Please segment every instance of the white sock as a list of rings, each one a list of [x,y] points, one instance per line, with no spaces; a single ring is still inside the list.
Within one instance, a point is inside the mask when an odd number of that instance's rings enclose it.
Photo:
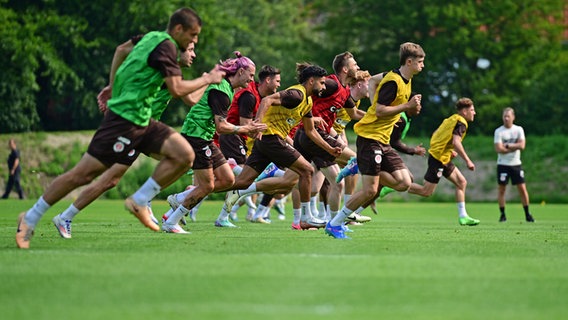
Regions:
[[[72,203],[67,209],[60,214],[60,216],[63,220],[67,220],[71,221],[79,212],[80,210],[76,208]]]
[[[239,190],[237,191],[239,196],[248,195],[252,194],[257,192],[256,183],[257,182],[253,182],[248,188]]]
[[[165,218],[167,220],[171,215],[174,211],[174,210],[170,208],[163,216],[162,218]]]
[[[312,214],[310,208],[310,202],[301,202],[301,208],[300,206],[301,212],[301,220],[306,221],[312,218]]]
[[[362,206],[358,207],[354,212],[357,214],[360,214],[365,208]]]
[[[273,177],[280,177],[284,175],[285,173],[285,171],[280,169],[277,169],[274,173]]]
[[[222,208],[220,213],[218,217],[218,220],[227,220],[229,215],[229,214],[225,208],[227,207],[223,206],[223,208]]]
[[[338,226],[343,225],[345,220],[347,216],[349,216],[353,211],[348,208],[345,205],[330,222],[330,225],[333,226]]]
[[[238,166],[235,166],[232,170],[235,176],[239,175],[242,172],[243,168],[243,167],[236,165]]]
[[[344,194],[343,199],[345,205],[350,199],[352,195],[350,194]]]
[[[27,211],[24,217],[26,223],[29,227],[34,228],[45,213],[51,206],[43,199],[43,196],[41,196],[31,209]]]
[[[317,215],[319,214],[319,211],[317,207],[319,195],[317,193],[316,195],[310,198],[310,210],[312,214]]]
[[[147,205],[148,201],[152,200],[160,191],[161,189],[160,185],[151,177],[132,195],[132,198],[137,205],[143,206]]]
[[[271,207],[268,206],[268,207],[263,208],[262,213],[262,217],[266,219],[268,218],[269,220],[269,215]]]
[[[265,206],[261,204],[261,205],[258,206],[253,217],[254,221],[255,220],[264,216],[264,214],[266,211],[266,206]]]
[[[318,213],[322,216],[324,216],[326,213],[328,208],[327,207],[324,203],[325,202],[321,201],[318,204]]]
[[[247,212],[247,216],[252,218],[253,217],[255,213],[255,209],[251,208],[248,208]]]
[[[173,225],[178,224],[182,217],[189,213],[189,210],[183,206],[181,204],[168,218],[166,221],[166,224]]]
[[[460,218],[463,218],[468,216],[465,206],[465,202],[457,202],[458,213]]]
[[[180,193],[175,194],[176,200],[179,202],[177,203],[182,203],[185,198],[195,189],[193,188],[189,189],[187,189],[184,191]]]
[[[236,205],[232,205],[234,206],[232,207],[230,212],[233,213],[237,213],[237,212],[241,206],[238,204],[234,204]]]
[[[252,208],[256,207],[256,206],[252,200],[252,197],[250,196],[248,196],[244,198],[244,202],[248,207],[252,207]]]
[[[333,218],[338,214],[338,211],[330,211],[330,215],[332,219]]]
[[[293,209],[293,223],[295,224],[299,224],[301,220],[301,209],[299,208],[297,209]]]

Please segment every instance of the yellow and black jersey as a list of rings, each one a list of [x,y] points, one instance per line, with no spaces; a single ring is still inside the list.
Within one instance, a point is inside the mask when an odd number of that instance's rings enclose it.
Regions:
[[[268,127],[262,135],[271,135],[275,134],[284,139],[295,126],[299,124],[303,117],[311,111],[313,104],[311,96],[307,95],[305,87],[300,84],[289,87],[285,90],[289,90],[293,89],[301,91],[303,94],[303,100],[294,108],[287,108],[283,106],[276,106],[278,105],[269,106],[267,111],[262,120]]]
[[[451,160],[451,156],[454,146],[452,141],[453,135],[457,135],[461,136],[462,140],[465,138],[468,124],[465,118],[458,114],[455,114],[445,119],[432,136],[430,142],[429,154],[443,164],[448,164]]]
[[[400,119],[400,113],[389,116],[381,117],[377,117],[376,113],[376,109],[378,102],[378,94],[382,86],[387,82],[394,81],[397,86],[397,91],[396,96],[391,105],[394,106],[400,105],[408,102],[411,92],[411,80],[405,82],[401,75],[393,71],[389,71],[385,76],[378,86],[375,93],[372,105],[371,105],[362,119],[354,125],[354,130],[357,135],[370,139],[375,140],[386,145],[390,143],[390,138],[394,124]]]

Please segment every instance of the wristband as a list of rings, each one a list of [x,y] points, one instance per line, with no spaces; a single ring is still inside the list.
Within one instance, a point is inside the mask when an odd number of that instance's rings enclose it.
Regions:
[[[240,127],[241,126],[237,126],[235,125],[233,129],[233,133],[238,133],[238,131]]]

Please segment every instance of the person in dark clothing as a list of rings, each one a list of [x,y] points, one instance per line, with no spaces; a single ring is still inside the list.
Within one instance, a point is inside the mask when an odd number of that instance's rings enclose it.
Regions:
[[[17,148],[16,143],[14,139],[10,139],[8,144],[11,151],[7,161],[8,164],[9,176],[5,191],[2,197],[4,199],[8,198],[13,188],[15,188],[15,191],[18,193],[19,199],[23,199],[23,193],[20,182],[21,167],[20,166],[20,154]]]

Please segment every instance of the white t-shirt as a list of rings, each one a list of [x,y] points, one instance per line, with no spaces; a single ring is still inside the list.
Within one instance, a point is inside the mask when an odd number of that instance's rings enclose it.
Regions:
[[[514,143],[525,140],[525,136],[523,128],[520,126],[513,124],[511,128],[507,128],[503,126],[501,126],[495,130],[494,139],[494,144],[501,143],[504,145]],[[503,154],[498,152],[497,165],[503,165],[512,166],[521,165],[520,150],[515,150],[515,151]]]

